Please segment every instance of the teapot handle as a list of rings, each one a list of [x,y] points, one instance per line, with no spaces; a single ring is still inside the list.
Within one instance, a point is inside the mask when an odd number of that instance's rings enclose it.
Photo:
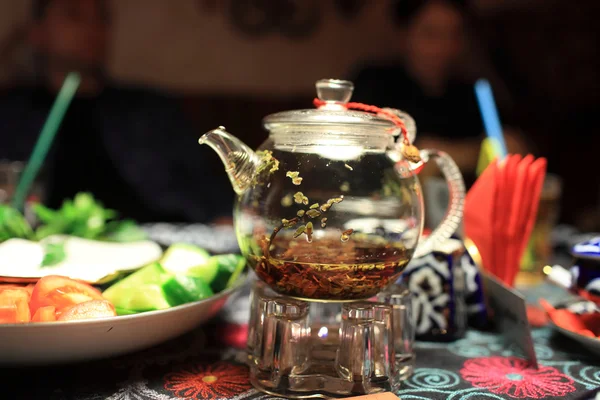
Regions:
[[[432,251],[434,246],[450,238],[458,229],[462,220],[465,194],[465,184],[461,173],[458,167],[454,161],[447,153],[432,149],[424,149],[420,151],[421,160],[419,163],[411,164],[413,171],[422,169],[422,166],[434,158],[445,179],[449,189],[449,204],[445,215],[442,221],[425,240],[420,243],[416,249],[414,257],[420,257]]]

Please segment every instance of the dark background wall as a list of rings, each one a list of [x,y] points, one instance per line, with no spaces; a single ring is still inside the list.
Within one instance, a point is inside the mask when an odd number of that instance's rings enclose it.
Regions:
[[[396,57],[402,46],[402,35],[389,17],[390,0],[311,0],[295,1],[273,0],[265,10],[252,8],[253,2],[245,0],[121,0],[113,2],[115,17],[111,74],[121,80],[160,87],[177,94],[200,132],[222,124],[256,147],[266,136],[259,123],[265,114],[285,109],[309,107],[314,93],[314,81],[323,77],[345,77],[361,60],[384,60]],[[504,109],[503,119],[525,131],[536,154],[548,157],[551,172],[559,173],[565,180],[563,218],[571,223],[581,219],[584,225],[597,223],[600,199],[598,114],[600,101],[600,64],[598,53],[600,2],[596,0],[479,0],[470,2],[474,36],[469,53],[465,54],[463,68],[466,74],[491,77],[498,98]],[[21,31],[30,17],[30,1],[0,0],[0,85],[9,86],[17,80],[31,78],[32,62]]]

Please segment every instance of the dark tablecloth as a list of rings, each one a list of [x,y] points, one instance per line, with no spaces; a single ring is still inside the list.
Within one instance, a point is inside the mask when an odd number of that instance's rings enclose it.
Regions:
[[[244,346],[245,328],[237,323],[242,315],[246,294],[242,292],[218,318],[181,337],[151,349],[118,358],[74,365],[39,368],[0,368],[0,399],[98,400],[102,399],[125,400],[216,399],[248,399],[271,398],[254,390],[248,380],[248,370],[244,363],[245,353],[234,345]],[[532,331],[540,366],[538,370],[527,369],[511,346],[504,346],[499,334],[470,330],[463,339],[449,343],[418,342],[416,346],[417,360],[415,372],[404,384],[398,395],[403,399],[584,399],[593,398],[593,391],[600,386],[600,358],[570,340],[553,332],[549,327]],[[542,287],[530,298],[560,296],[551,286]]]

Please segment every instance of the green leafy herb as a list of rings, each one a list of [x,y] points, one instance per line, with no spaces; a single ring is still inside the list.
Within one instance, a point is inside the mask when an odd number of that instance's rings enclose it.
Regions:
[[[20,212],[14,208],[7,205],[0,205],[0,240],[6,240],[12,238],[18,238],[29,239],[33,237],[33,232],[31,226]]]
[[[122,221],[111,221],[106,224],[106,229],[103,238],[104,240],[118,242],[130,242],[148,239],[146,233],[132,220],[124,220]]]
[[[45,245],[45,253],[42,262],[41,266],[43,267],[52,266],[57,264],[61,262],[66,258],[66,254],[65,249],[63,243],[49,243]]]
[[[40,240],[51,235],[62,234],[75,236],[90,239],[124,242],[146,239],[146,234],[132,221],[118,221],[113,219],[117,217],[116,211],[106,208],[89,193],[78,193],[73,200],[65,200],[59,210],[52,210],[40,205],[33,206],[36,216],[44,223],[36,231],[36,238]]]
[[[60,209],[54,210],[40,204],[34,204],[33,210],[40,224],[34,232],[25,218],[18,210],[6,205],[0,205],[0,242],[13,238],[19,238],[33,240],[41,240],[50,236],[61,234],[96,240],[120,242],[130,242],[148,239],[145,233],[133,220],[116,220],[117,212],[106,208],[89,193],[78,193],[73,200],[65,200]],[[56,250],[51,250],[48,263],[52,261]]]

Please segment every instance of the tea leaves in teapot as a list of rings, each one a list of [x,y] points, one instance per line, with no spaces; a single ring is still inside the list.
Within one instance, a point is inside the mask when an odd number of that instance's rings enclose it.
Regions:
[[[279,168],[279,161],[273,156],[273,152],[269,150],[263,150],[256,153],[260,157],[261,162],[256,172],[257,176],[263,172],[268,169],[270,174],[276,172]]]
[[[293,204],[293,200],[291,194],[290,196],[289,194],[281,198],[281,205],[284,207],[289,207]]]
[[[300,185],[303,179],[303,178],[299,176],[299,172],[297,171],[288,171],[285,176],[291,178],[293,184],[296,185]]]
[[[306,227],[305,225],[301,225],[301,226],[297,228],[293,236],[295,238],[296,238],[305,233]]]
[[[311,209],[307,211],[306,214],[307,215],[311,218],[316,218],[320,216],[321,214],[321,212],[315,209]]]
[[[282,224],[284,228],[287,228],[295,226],[299,220],[297,217],[295,217],[289,220],[285,219],[282,219]]]
[[[314,299],[334,301],[366,299],[371,297],[397,278],[407,264],[410,257],[409,252],[399,243],[390,243],[381,238],[369,237],[355,233],[352,241],[343,242],[331,235],[310,242],[308,237],[313,228],[309,222],[297,230],[298,235],[307,234],[307,241],[293,240],[290,235],[274,238],[272,242],[265,238],[260,244],[266,251],[268,246],[270,256],[260,257],[255,268],[256,274],[281,294],[306,299]],[[349,237],[353,232],[344,231]]]
[[[344,231],[343,231],[340,238],[342,242],[346,242],[349,240],[350,236],[354,231],[353,229],[348,229]]]
[[[306,232],[307,240],[309,243],[312,242],[313,226],[312,222],[309,221],[306,225],[305,234]]]
[[[308,199],[302,192],[296,192],[293,197],[295,202],[298,204],[301,204],[308,205],[309,200]]]

